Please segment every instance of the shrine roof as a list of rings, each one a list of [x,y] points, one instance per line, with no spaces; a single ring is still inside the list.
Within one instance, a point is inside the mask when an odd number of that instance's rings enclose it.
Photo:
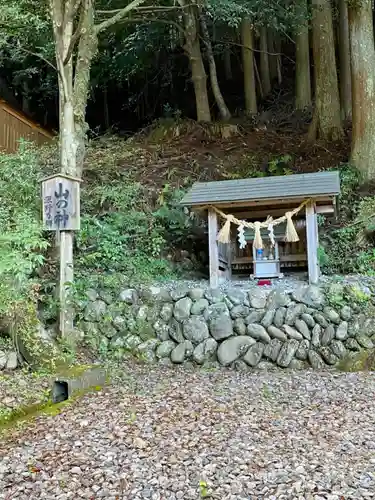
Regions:
[[[241,179],[231,180],[194,183],[192,187],[180,203],[186,206],[209,205],[238,202],[243,202],[245,203],[250,201],[304,198],[334,197],[340,194],[340,180],[338,171],[329,171],[313,173]]]

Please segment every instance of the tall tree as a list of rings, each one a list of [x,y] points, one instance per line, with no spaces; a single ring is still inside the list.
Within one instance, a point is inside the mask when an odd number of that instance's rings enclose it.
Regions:
[[[242,53],[244,80],[245,106],[247,114],[257,114],[256,84],[254,62],[254,56],[253,51],[254,47],[253,32],[253,27],[250,18],[246,17],[242,20],[241,27]]]
[[[197,121],[207,122],[211,122],[211,115],[208,96],[207,85],[207,77],[203,61],[199,37],[199,27],[197,7],[195,4],[187,4],[185,0],[178,0],[179,5],[183,9],[183,13],[185,37],[184,50],[189,58],[195,94],[197,117]]]
[[[348,10],[347,0],[339,0],[339,53],[340,95],[342,116],[344,120],[350,120],[352,113],[352,101],[351,78],[350,42],[349,37]]]
[[[365,180],[373,180],[375,176],[375,143],[374,139],[375,135],[375,59],[372,0],[362,0],[349,5],[349,22],[352,76],[352,148],[351,161],[362,173]]]
[[[212,47],[210,36],[208,29],[204,12],[200,10],[199,16],[202,34],[202,37],[206,46],[207,58],[208,59],[210,78],[211,86],[220,115],[223,120],[230,120],[231,114],[226,104],[222,94],[220,88],[217,75],[216,64],[213,52]]]
[[[314,58],[315,82],[315,107],[313,125],[311,129],[311,136],[316,135],[315,129],[320,137],[327,140],[337,140],[343,137],[343,130],[341,120],[340,104],[336,64],[331,5],[329,0],[313,0],[312,7],[313,56]]]
[[[295,105],[296,109],[302,110],[311,106],[311,90],[310,67],[309,33],[307,15],[308,17],[307,6],[307,0],[303,0],[299,3],[299,7],[302,20],[301,24],[297,29],[295,40],[296,54],[295,79],[296,83],[296,88],[295,95],[296,93]]]
[[[269,56],[267,34],[267,28],[263,26],[260,29],[260,75],[262,86],[263,93],[266,97],[271,91],[271,82],[269,62]]]

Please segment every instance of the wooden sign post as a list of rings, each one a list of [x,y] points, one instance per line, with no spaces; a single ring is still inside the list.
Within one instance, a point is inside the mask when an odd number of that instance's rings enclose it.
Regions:
[[[69,287],[73,282],[73,231],[80,229],[80,184],[81,180],[64,174],[56,174],[42,180],[43,225],[45,230],[56,232],[56,239],[59,249],[60,270],[59,271],[59,291],[60,313],[59,323],[60,333],[63,338],[73,331],[73,312],[68,300],[69,291]]]

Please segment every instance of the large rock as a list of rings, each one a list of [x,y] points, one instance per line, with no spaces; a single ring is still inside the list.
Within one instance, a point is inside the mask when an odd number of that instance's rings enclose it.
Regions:
[[[347,339],[348,337],[348,325],[347,321],[344,321],[340,323],[336,330],[336,332],[335,336],[337,340],[343,341]]]
[[[200,288],[194,288],[190,290],[189,291],[189,297],[194,301],[201,299],[204,297],[204,290]]]
[[[284,331],[290,339],[298,340],[302,340],[303,338],[302,334],[299,332],[294,328],[289,325],[283,325],[283,327],[282,327]]]
[[[264,291],[260,289],[253,289],[248,292],[249,301],[252,308],[259,309],[264,309],[266,305],[268,296],[268,294]]]
[[[204,319],[198,316],[192,316],[184,322],[183,327],[183,333],[185,338],[190,341],[195,345],[199,344],[209,337],[209,331],[206,323]]]
[[[158,319],[153,325],[152,325],[158,339],[162,341],[170,340],[169,339],[169,333],[170,329],[169,325],[168,325],[161,320]]]
[[[321,334],[322,330],[320,325],[318,324],[316,324],[313,329],[312,332],[312,337],[311,342],[313,347],[317,348],[320,347],[321,343]]]
[[[301,317],[302,320],[306,323],[309,328],[314,328],[315,324],[316,324],[314,319],[312,315],[307,313],[303,313]]]
[[[188,287],[184,286],[180,287],[178,287],[175,289],[170,291],[170,295],[172,299],[172,300],[177,302],[178,300],[182,299],[188,295],[189,291]]]
[[[201,298],[192,304],[190,312],[193,315],[200,315],[209,307],[209,303],[207,299]]]
[[[308,353],[308,360],[312,367],[315,369],[319,370],[324,369],[325,365],[323,360],[319,354],[313,350],[310,350]]]
[[[161,308],[160,312],[160,316],[165,322],[169,322],[171,320],[173,313],[173,304],[171,303],[164,303]]]
[[[284,368],[288,367],[290,363],[294,357],[297,350],[299,346],[299,342],[295,339],[291,339],[283,344],[279,353],[278,357],[276,361],[277,365]]]
[[[305,339],[310,340],[311,340],[311,333],[305,321],[301,319],[296,319],[295,323],[295,327],[302,335]]]
[[[256,342],[254,345],[250,346],[243,358],[246,364],[253,367],[257,366],[261,359],[265,348],[264,344],[260,342]]]
[[[346,356],[347,352],[347,351],[343,343],[339,340],[333,340],[331,343],[330,348],[335,356],[336,356],[340,359],[344,358]]]
[[[176,346],[171,352],[170,357],[172,362],[178,364],[182,364],[185,359],[186,348],[186,344],[185,343],[181,343]]]
[[[173,341],[169,340],[160,343],[156,350],[156,354],[157,358],[164,358],[169,357],[171,353],[176,346],[176,345]]]
[[[373,341],[370,338],[363,334],[361,334],[357,336],[356,339],[359,345],[366,349],[373,349],[374,345]]]
[[[221,340],[229,337],[233,335],[233,327],[229,312],[225,304],[221,304],[217,303],[210,306],[207,310],[207,318],[208,322],[209,330],[212,336],[217,340]]]
[[[196,346],[193,352],[193,360],[198,364],[202,364],[207,361],[213,358],[217,350],[218,343],[212,338],[208,338]]]
[[[335,355],[329,347],[321,347],[320,352],[321,355],[325,362],[329,365],[335,365],[338,361],[338,357],[336,356]]]
[[[246,325],[243,319],[244,318],[238,318],[234,320],[233,324],[233,328],[235,332],[239,335],[246,335]]]
[[[0,351],[0,370],[3,370],[5,368],[7,360],[7,355],[4,351]]]
[[[267,328],[272,325],[275,313],[275,310],[268,310],[265,314],[261,322],[261,325],[266,328]]]
[[[84,317],[85,321],[89,321],[87,322],[94,321],[99,322],[105,315],[107,308],[107,306],[105,302],[101,300],[97,300],[95,301],[90,301],[87,305],[84,312]]]
[[[273,322],[276,327],[281,328],[283,325],[285,321],[285,318],[287,309],[284,307],[283,307],[276,310]]]
[[[240,290],[231,289],[227,292],[227,296],[228,298],[234,306],[239,305],[243,305],[245,300],[245,296],[244,292]]]
[[[94,289],[91,288],[86,290],[85,294],[89,300],[93,301],[97,300],[99,296],[98,292]]]
[[[306,339],[305,339],[300,342],[300,343],[295,355],[298,360],[304,361],[306,360],[308,356],[308,352],[310,348],[310,342]]]
[[[204,295],[207,300],[208,300],[210,304],[214,304],[222,302],[224,297],[220,290],[215,288],[216,289],[209,289],[206,291]]]
[[[324,308],[323,312],[326,318],[331,322],[337,324],[339,324],[340,320],[340,316],[332,307],[328,307],[328,306]]]
[[[291,301],[291,298],[289,294],[285,292],[277,290],[274,290],[269,293],[267,300],[267,304],[266,305],[267,309],[277,309],[281,307],[285,307],[289,305]]]
[[[343,306],[341,309],[340,313],[341,317],[344,321],[348,321],[351,319],[352,315],[352,311],[350,307],[348,306]]]
[[[322,289],[315,285],[310,285],[301,287],[293,292],[293,299],[297,302],[299,302],[304,304],[315,309],[319,309],[324,305],[325,301],[324,293]]]
[[[317,312],[315,313],[314,314],[314,318],[317,323],[323,328],[326,328],[328,325],[328,323],[326,319],[323,315],[323,314]]]
[[[246,306],[242,305],[234,305],[230,311],[230,315],[232,318],[233,319],[240,318],[244,318],[248,316],[250,312],[250,308]]]
[[[143,358],[148,362],[154,362],[156,359],[155,352],[160,342],[158,339],[150,339],[138,345],[137,348],[138,352],[142,354]]]
[[[179,322],[174,318],[172,318],[169,328],[169,335],[171,339],[178,343],[182,343],[186,340],[183,334],[183,327],[181,323]]]
[[[270,343],[265,346],[264,353],[263,352],[264,357],[274,362],[276,362],[282,346],[283,344],[280,340],[273,338]]]
[[[121,291],[119,295],[119,299],[121,302],[125,302],[127,304],[131,305],[136,303],[138,298],[136,289],[129,288]]]
[[[173,314],[176,319],[181,322],[189,318],[192,305],[192,300],[188,297],[186,297],[179,300],[175,303]]]
[[[345,346],[346,348],[352,351],[359,351],[362,349],[356,339],[352,338],[350,338],[346,341]]]
[[[321,344],[322,346],[326,346],[330,345],[330,344],[335,337],[335,330],[333,325],[328,325],[325,329],[322,335],[321,340]]]
[[[120,332],[123,332],[127,330],[127,322],[124,316],[117,316],[113,318],[112,323],[115,328]]]
[[[245,322],[247,325],[251,323],[260,323],[265,313],[266,312],[262,309],[260,310],[252,310],[249,314],[245,319]]]
[[[269,326],[267,330],[271,338],[275,338],[280,340],[283,342],[285,342],[287,340],[287,336],[283,331],[276,327],[272,325],[270,326]]]
[[[168,290],[164,288],[155,286],[151,286],[141,291],[143,292],[141,294],[144,299],[145,299],[152,302],[171,302],[172,300],[171,296]]]
[[[247,327],[247,331],[248,335],[249,335],[255,339],[259,340],[265,343],[270,343],[271,339],[265,328],[261,325],[257,324],[249,324]]]
[[[17,352],[13,351],[9,353],[8,352],[7,360],[5,368],[8,370],[15,370],[18,366],[18,359]]]
[[[246,353],[248,349],[251,345],[255,344],[255,340],[248,336],[236,336],[225,340],[221,343],[218,349],[217,354],[218,360],[222,365],[226,366],[230,364]]]
[[[293,305],[287,309],[285,317],[285,324],[292,326],[295,324],[296,319],[300,317],[305,311],[307,307],[303,304],[295,304],[297,305]]]

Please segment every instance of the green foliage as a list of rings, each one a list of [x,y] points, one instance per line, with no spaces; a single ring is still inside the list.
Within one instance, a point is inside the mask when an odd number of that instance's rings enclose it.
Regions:
[[[325,220],[321,221],[322,234],[321,238],[322,244],[318,256],[322,271],[328,274],[349,273],[358,273],[370,275],[375,274],[375,252],[373,248],[373,230],[375,219],[375,203],[373,197],[366,197],[361,200],[358,194],[360,183],[360,174],[355,168],[349,165],[342,165],[340,169],[341,191],[339,199],[339,227],[326,227]]]
[[[352,353],[347,356],[341,360],[337,366],[338,369],[345,372],[375,371],[375,350],[363,350],[358,353]]]
[[[39,206],[40,200],[38,196],[39,189],[38,182],[42,175],[42,171],[39,165],[36,153],[31,146],[26,143],[21,143],[18,154],[10,155],[0,155],[0,252],[1,256],[0,267],[0,313],[6,313],[7,308],[12,301],[27,297],[32,287],[32,278],[36,270],[40,267],[44,260],[44,254],[49,244],[43,233],[40,221],[40,210]]]
[[[163,278],[171,275],[171,269],[168,262],[163,258],[162,254],[165,248],[164,229],[151,211],[150,204],[146,202],[146,198],[142,186],[136,183],[128,182],[126,184],[114,183],[103,186],[97,186],[91,189],[87,193],[83,192],[83,210],[90,214],[82,218],[81,232],[77,233],[76,242],[78,252],[76,262],[76,268],[79,276],[90,276],[94,272],[104,275],[121,274],[123,282],[134,283]]]

